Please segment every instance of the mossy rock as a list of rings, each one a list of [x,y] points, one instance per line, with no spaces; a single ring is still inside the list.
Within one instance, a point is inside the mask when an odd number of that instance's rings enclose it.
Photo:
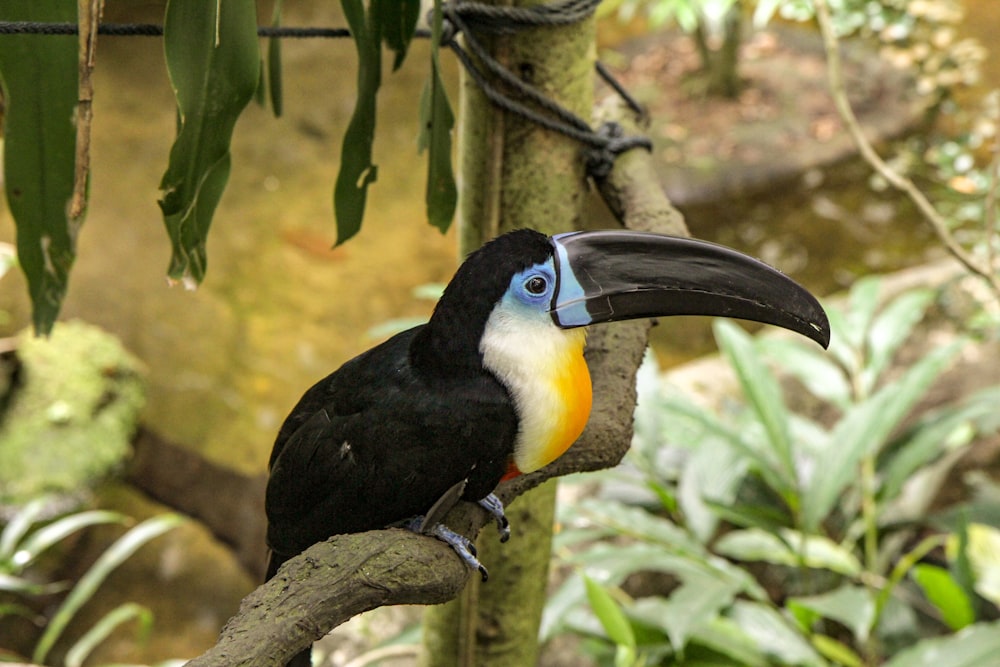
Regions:
[[[127,352],[113,336],[95,327],[80,322],[73,321],[58,324],[49,338],[37,338],[28,330],[18,335],[17,356],[21,364],[18,376],[0,421],[0,506],[17,506],[34,497],[44,494],[85,497],[94,485],[120,470],[130,451],[130,445],[145,398],[145,387],[142,364]]]

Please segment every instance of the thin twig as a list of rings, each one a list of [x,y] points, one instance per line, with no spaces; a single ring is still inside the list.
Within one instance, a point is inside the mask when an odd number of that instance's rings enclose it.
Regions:
[[[992,263],[980,262],[954,239],[945,219],[913,181],[896,171],[880,156],[864,133],[849,101],[844,82],[838,41],[833,26],[827,0],[815,0],[816,15],[826,54],[830,89],[837,109],[863,159],[892,186],[906,195],[915,205],[932,227],[938,237],[952,255],[971,272],[983,278],[1000,300],[1000,277],[994,273]]]

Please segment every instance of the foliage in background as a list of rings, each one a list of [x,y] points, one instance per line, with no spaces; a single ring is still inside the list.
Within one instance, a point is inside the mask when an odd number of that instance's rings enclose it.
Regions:
[[[793,339],[752,339],[734,324],[719,320],[715,335],[744,395],[712,409],[665,391],[652,362],[641,373],[635,442],[624,469],[604,474],[601,497],[564,508],[558,549],[575,572],[550,601],[542,631],[547,635],[569,630],[579,635],[601,665],[872,665],[971,665],[1000,649],[1000,597],[995,586],[1000,570],[998,497],[986,495],[938,514],[932,504],[948,475],[978,434],[1000,431],[1000,386],[992,387],[911,419],[911,413],[963,346],[962,340],[933,348],[904,370],[890,373],[890,363],[931,304],[933,295],[927,290],[907,291],[879,310],[877,281],[868,279],[853,287],[846,310],[828,306],[833,333],[830,354]],[[633,597],[635,577],[661,582],[657,593]]]
[[[167,276],[192,288],[203,280],[207,265],[206,243],[210,225],[228,179],[231,158],[229,148],[234,125],[255,93],[259,101],[269,97],[275,115],[282,113],[280,40],[271,38],[265,68],[258,48],[256,3],[246,0],[167,0],[164,21],[165,62],[177,102],[178,131],[161,184],[160,206],[173,249]],[[48,333],[59,313],[76,253],[76,242],[83,216],[69,219],[66,205],[74,189],[78,52],[77,40],[70,36],[0,34],[0,81],[3,85],[5,192],[17,227],[18,255],[29,285],[36,333]],[[343,141],[340,170],[334,191],[338,244],[360,231],[369,185],[376,180],[377,168],[371,160],[383,44],[394,53],[394,68],[402,65],[420,14],[420,0],[385,1],[340,0],[359,54],[358,92],[355,110]],[[420,150],[428,149],[427,217],[444,232],[453,218],[457,196],[451,165],[451,130],[455,121],[440,78],[437,40],[433,44],[427,89],[419,106]],[[38,0],[30,3],[0,0],[0,21],[77,22],[76,0]],[[281,25],[281,2],[277,2],[270,21],[273,26]],[[441,31],[439,14],[432,27],[438,35]]]
[[[35,664],[54,664],[47,661],[53,647],[84,604],[91,599],[109,575],[146,543],[180,524],[184,520],[176,514],[159,515],[133,526],[106,549],[92,566],[72,586],[64,582],[39,583],[32,568],[42,556],[82,529],[103,524],[128,524],[131,519],[119,513],[101,510],[80,511],[64,515],[50,521],[45,517],[52,500],[44,497],[28,503],[15,514],[0,532],[0,616],[23,616],[44,628],[30,657]],[[139,622],[139,636],[147,635],[152,625],[152,614],[147,608],[135,603],[125,603],[113,609],[91,626],[67,651],[62,665],[66,667],[80,667],[92,651],[118,627],[133,620]],[[30,603],[31,598],[48,597],[69,590],[49,617],[38,617]],[[0,662],[16,658],[0,647]]]

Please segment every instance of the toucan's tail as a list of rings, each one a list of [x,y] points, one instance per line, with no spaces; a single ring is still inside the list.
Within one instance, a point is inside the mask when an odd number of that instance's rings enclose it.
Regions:
[[[269,553],[268,563],[265,577],[265,581],[270,580],[277,572],[280,567],[288,558],[271,550]],[[311,646],[293,657],[286,665],[286,667],[311,667]]]

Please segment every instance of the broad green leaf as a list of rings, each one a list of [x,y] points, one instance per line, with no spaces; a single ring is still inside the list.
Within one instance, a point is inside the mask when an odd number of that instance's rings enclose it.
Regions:
[[[0,79],[4,102],[3,124],[4,168],[3,178],[7,201],[17,229],[17,254],[31,296],[35,333],[48,334],[58,316],[67,287],[69,273],[75,258],[77,237],[82,220],[69,219],[68,208],[73,189],[76,133],[74,120],[78,96],[77,88],[78,44],[76,36],[26,35],[0,35]],[[0,17],[8,21],[77,22],[77,2],[73,0],[0,0]]]
[[[707,439],[694,449],[683,467],[678,487],[678,501],[687,526],[703,544],[712,537],[721,517],[714,507],[731,505],[736,499],[739,488],[746,475],[749,461],[738,452],[715,439]]]
[[[705,437],[717,437],[744,456],[762,476],[769,486],[777,492],[790,491],[787,480],[782,474],[781,464],[776,460],[772,450],[760,451],[743,437],[743,433],[722,420],[709,410],[695,405],[682,397],[669,397],[664,401],[663,409],[669,416],[671,422],[678,425],[684,420],[702,431]]]
[[[927,564],[917,564],[910,570],[910,575],[923,591],[925,596],[940,612],[942,620],[953,630],[959,630],[975,622],[975,613],[970,599],[946,569]]]
[[[813,395],[838,407],[844,408],[851,402],[851,388],[842,368],[835,363],[827,352],[814,345],[808,347],[794,340],[779,338],[763,337],[758,342],[759,347],[784,371],[791,374],[803,384]]]
[[[876,605],[872,591],[862,586],[844,585],[830,592],[812,596],[791,598],[787,602],[787,606],[793,611],[799,608],[807,609],[821,617],[834,620],[850,629],[856,640],[862,644],[868,641],[875,618]]]
[[[185,522],[181,516],[173,514],[165,514],[148,519],[132,528],[119,538],[101,554],[95,563],[84,573],[53,615],[35,647],[32,658],[38,664],[44,664],[46,657],[69,623],[84,604],[91,599],[99,587],[114,570],[137,551],[142,546],[151,540]]]
[[[892,433],[943,370],[959,349],[958,343],[934,349],[905,372],[897,381],[883,387],[868,399],[848,410],[830,434],[829,446],[818,457],[816,471],[803,489],[803,525],[806,531],[815,532],[821,522],[833,508],[845,488],[857,479],[857,468],[863,456],[878,454]]]
[[[377,94],[381,81],[381,37],[377,12],[366,13],[364,0],[340,0],[353,37],[358,56],[357,97],[354,110],[342,143],[340,170],[335,185],[334,200],[337,228],[337,245],[344,243],[360,230],[365,209],[368,186],[377,179],[377,168],[372,161],[372,152],[376,120]]]
[[[974,580],[974,588],[977,593],[995,605],[1000,606],[1000,530],[994,527],[978,523],[969,523],[965,529],[966,543],[963,551],[960,537],[950,537],[948,544],[948,556],[953,562],[958,560],[959,554],[963,552]]]
[[[894,656],[882,667],[984,667],[995,664],[1000,651],[1000,622],[974,624],[952,635],[942,638],[925,639]]]
[[[867,276],[858,280],[851,288],[849,294],[849,303],[846,315],[847,328],[845,334],[851,346],[857,350],[862,350],[865,343],[865,338],[874,318],[879,302],[880,279],[875,276]]]
[[[641,571],[669,572],[683,581],[708,576],[729,582],[743,594],[754,599],[766,599],[766,593],[746,571],[720,558],[690,558],[670,552],[661,545],[635,543],[620,545],[602,542],[582,552],[574,554],[570,562],[581,567],[596,583],[607,586],[620,585],[629,574]],[[585,597],[585,589],[580,577],[571,577],[550,597],[543,613],[540,635],[543,639],[550,637],[561,624],[565,615],[571,610],[582,603]]]
[[[440,0],[436,0],[432,26],[431,71],[421,96],[419,150],[428,149],[428,172],[425,199],[426,211],[429,222],[443,233],[450,227],[457,203],[457,189],[452,168],[452,145],[451,136],[454,125],[454,118],[440,74],[439,48],[442,26],[442,16],[440,8]]]
[[[818,653],[802,635],[797,632],[790,622],[768,604],[738,600],[727,615],[748,635],[756,640],[758,648],[779,661],[779,664],[799,665],[813,667],[827,664]]]
[[[883,501],[897,496],[905,484],[917,470],[949,451],[965,445],[976,432],[974,424],[982,418],[996,412],[996,407],[1000,402],[1000,388],[995,387],[978,392],[964,400],[959,405],[948,407],[925,416],[904,435],[903,443],[892,451],[880,465],[880,476],[882,480],[879,491]]]
[[[933,292],[925,289],[918,289],[903,293],[883,308],[873,321],[867,335],[867,362],[860,376],[866,395],[870,393],[900,347],[910,335],[915,325],[922,319],[933,298]]]
[[[660,628],[667,634],[675,651],[682,653],[694,631],[705,626],[725,609],[729,607],[739,592],[739,586],[732,582],[705,575],[690,578],[670,594],[669,598],[649,597],[638,599],[629,611],[630,616],[653,627]]]
[[[769,661],[755,640],[729,618],[719,616],[710,620],[702,627],[695,629],[691,637],[691,641],[705,646],[731,659],[741,667],[773,667],[773,663]]]
[[[798,488],[789,433],[789,418],[780,387],[773,373],[766,366],[754,346],[752,338],[736,325],[726,320],[715,320],[714,331],[721,350],[737,374],[742,390],[755,414],[767,433],[767,441],[780,467],[780,474],[785,486],[779,490],[787,500],[792,500]]]
[[[259,82],[260,59],[257,35],[256,10],[254,0],[168,0],[164,25],[164,44],[167,66],[179,111],[179,131],[171,150],[168,167],[161,181],[162,198],[159,203],[172,244],[172,256],[168,272],[171,279],[182,280],[192,288],[203,280],[207,264],[206,241],[213,214],[225,187],[230,167],[230,142],[234,126],[241,112],[252,98]]]
[[[721,555],[740,561],[763,561],[793,567],[804,566],[819,569],[825,569],[849,576],[857,576],[861,571],[861,565],[852,553],[824,536],[815,535],[805,536],[796,531],[786,529],[781,531],[779,536],[754,528],[729,532],[714,544],[714,550]]]
[[[582,516],[594,523],[613,529],[615,534],[670,548],[673,552],[698,556],[706,554],[701,544],[669,520],[656,516],[642,509],[617,502],[588,499],[579,503],[579,510]]]
[[[377,0],[372,3],[372,7],[381,14],[380,20],[382,28],[384,42],[395,54],[393,65],[393,71],[398,70],[405,59],[409,45],[413,37],[420,14],[421,4],[420,0]],[[435,38],[434,45],[438,44],[440,40]]]
[[[630,623],[618,603],[605,588],[584,574],[583,579],[589,604],[611,641],[618,645],[628,647],[634,650],[636,646],[635,636]]]
[[[281,39],[272,37],[269,41],[268,48],[267,77],[272,110],[275,117],[281,117],[283,110],[283,93],[281,57]],[[276,0],[273,10],[272,19],[272,26],[276,28],[281,26],[281,19],[283,0]]]

